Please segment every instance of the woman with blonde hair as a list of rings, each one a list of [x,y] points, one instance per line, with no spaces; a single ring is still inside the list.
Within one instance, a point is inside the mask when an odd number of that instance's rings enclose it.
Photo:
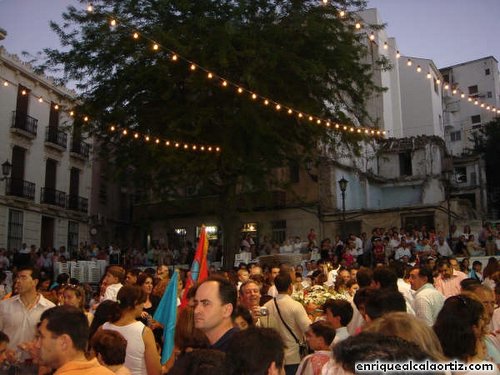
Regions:
[[[446,358],[443,353],[443,349],[439,340],[432,328],[427,325],[424,321],[414,316],[404,312],[393,312],[384,315],[370,323],[363,331],[383,334],[387,336],[396,336],[416,344],[434,360],[444,362]]]

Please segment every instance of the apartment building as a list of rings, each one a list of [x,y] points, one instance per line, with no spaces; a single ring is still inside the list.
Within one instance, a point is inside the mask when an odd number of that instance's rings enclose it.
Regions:
[[[48,77],[35,73],[31,66],[23,62],[0,46],[0,161],[11,165],[10,173],[3,175],[0,184],[0,248],[20,249],[23,244],[46,248],[58,248],[64,246],[74,251],[80,242],[88,241],[88,201],[91,190],[91,144],[85,137],[85,132],[71,112],[75,98],[75,93],[63,87],[57,85]]]

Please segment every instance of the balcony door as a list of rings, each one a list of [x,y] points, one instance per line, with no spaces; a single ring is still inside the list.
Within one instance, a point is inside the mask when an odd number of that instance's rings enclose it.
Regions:
[[[51,217],[47,216],[42,216],[41,229],[41,249],[53,249],[54,245],[55,219]]]
[[[26,116],[28,113],[28,108],[30,97],[30,90],[25,87],[21,85],[19,85],[17,91],[17,96],[16,113],[18,116],[22,116],[26,122]]]
[[[71,196],[75,196],[78,197],[79,195],[79,185],[80,173],[80,169],[76,168],[71,168],[70,175],[70,182],[69,193]]]
[[[45,203],[56,204],[56,187],[57,165],[57,161],[49,158],[46,162],[45,178],[44,191],[44,196],[43,198]]]
[[[57,103],[51,102],[49,120],[49,126],[50,128],[57,129],[59,125],[59,115],[58,107]]]
[[[24,187],[25,164],[26,152],[24,148],[18,146],[14,146],[12,152],[12,167],[11,178],[10,193],[16,196],[23,197]]]

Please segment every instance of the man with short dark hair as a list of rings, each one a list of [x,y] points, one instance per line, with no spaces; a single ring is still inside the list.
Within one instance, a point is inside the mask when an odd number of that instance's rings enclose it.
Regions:
[[[274,329],[267,328],[252,327],[246,330],[238,332],[233,336],[232,344],[226,355],[226,366],[229,370],[229,375],[252,374],[282,375],[284,360],[284,344],[282,338]]]
[[[286,346],[285,353],[285,368],[286,374],[295,374],[301,361],[298,341],[302,343],[303,337],[311,322],[302,304],[292,299],[290,295],[292,292],[292,280],[290,274],[285,271],[279,273],[274,280],[276,288],[278,292],[278,296],[272,300],[268,301],[264,306],[268,309],[269,313],[268,318],[261,319],[261,325],[276,329],[280,334]]]
[[[442,294],[435,289],[433,285],[433,278],[432,271],[425,267],[415,267],[410,272],[410,276],[409,278],[411,287],[415,292],[414,306],[415,314],[418,318],[423,319],[429,326],[433,326],[438,314],[442,307],[445,299]]]
[[[236,287],[224,278],[212,277],[203,281],[197,288],[194,301],[195,305],[194,310],[194,326],[204,332],[210,343],[212,349],[216,349],[225,352],[228,350],[231,338],[237,330],[233,326],[233,320],[237,302],[237,294]]]
[[[18,294],[8,299],[0,302],[0,330],[7,334],[10,340],[9,345],[10,349],[17,350],[18,345],[33,340],[35,336],[37,324],[40,320],[40,317],[44,311],[55,305],[36,290],[40,280],[40,270],[31,266],[24,266],[19,268],[15,278],[14,287],[14,291]],[[28,354],[23,352],[21,360],[23,361],[28,358]]]
[[[443,294],[445,298],[446,298],[460,294],[461,292],[460,282],[468,276],[461,272],[454,269],[452,265],[448,259],[441,259],[438,261],[437,268],[439,274],[436,278],[434,284],[436,289]]]
[[[332,343],[331,342],[332,346],[349,337],[349,333],[347,327],[353,316],[353,309],[350,302],[345,300],[337,299],[328,299],[323,306],[323,311],[325,312],[327,321],[330,322],[335,329],[335,337]]]
[[[86,374],[101,375],[113,375],[112,371],[100,365],[96,359],[89,361],[85,355],[89,333],[88,320],[83,312],[75,307],[71,306],[57,306],[44,311],[40,318],[39,335],[36,343],[36,347],[39,351],[40,360],[41,364],[48,367],[56,370],[54,375],[82,375]]]

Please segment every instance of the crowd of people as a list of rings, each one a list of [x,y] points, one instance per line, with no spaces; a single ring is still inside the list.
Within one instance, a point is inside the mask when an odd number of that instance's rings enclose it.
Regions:
[[[500,364],[500,289],[500,266],[495,256],[491,256],[485,268],[481,262],[469,260],[470,255],[495,255],[497,247],[491,247],[497,228],[485,225],[491,234],[484,243],[478,242],[475,254],[460,245],[466,229],[446,241],[443,234],[422,228],[410,231],[376,228],[371,236],[351,234],[344,239],[318,241],[314,229],[307,234],[307,246],[300,246],[298,239],[290,251],[304,254],[301,264],[261,264],[254,262],[225,271],[210,267],[209,277],[188,290],[183,291],[190,270],[180,268],[177,288],[179,304],[175,333],[173,353],[167,363],[159,363],[163,344],[163,325],[153,319],[159,302],[169,283],[172,266],[166,263],[150,264],[139,268],[134,264],[111,264],[97,287],[81,283],[64,273],[52,279],[50,269],[30,255],[9,259],[14,276],[11,288],[6,287],[0,306],[0,371],[16,371],[23,374],[148,374],[265,374],[330,375],[356,372],[356,363],[376,361],[404,362],[409,359],[445,363],[455,360],[465,364],[476,363],[491,365],[490,372],[496,373]],[[245,237],[241,250],[260,252],[264,245],[258,247]],[[469,234],[468,239],[482,241],[484,235]],[[270,254],[290,252],[287,248],[270,250]],[[185,307],[179,305],[184,292],[189,301]],[[112,248],[109,257],[119,253]]]

